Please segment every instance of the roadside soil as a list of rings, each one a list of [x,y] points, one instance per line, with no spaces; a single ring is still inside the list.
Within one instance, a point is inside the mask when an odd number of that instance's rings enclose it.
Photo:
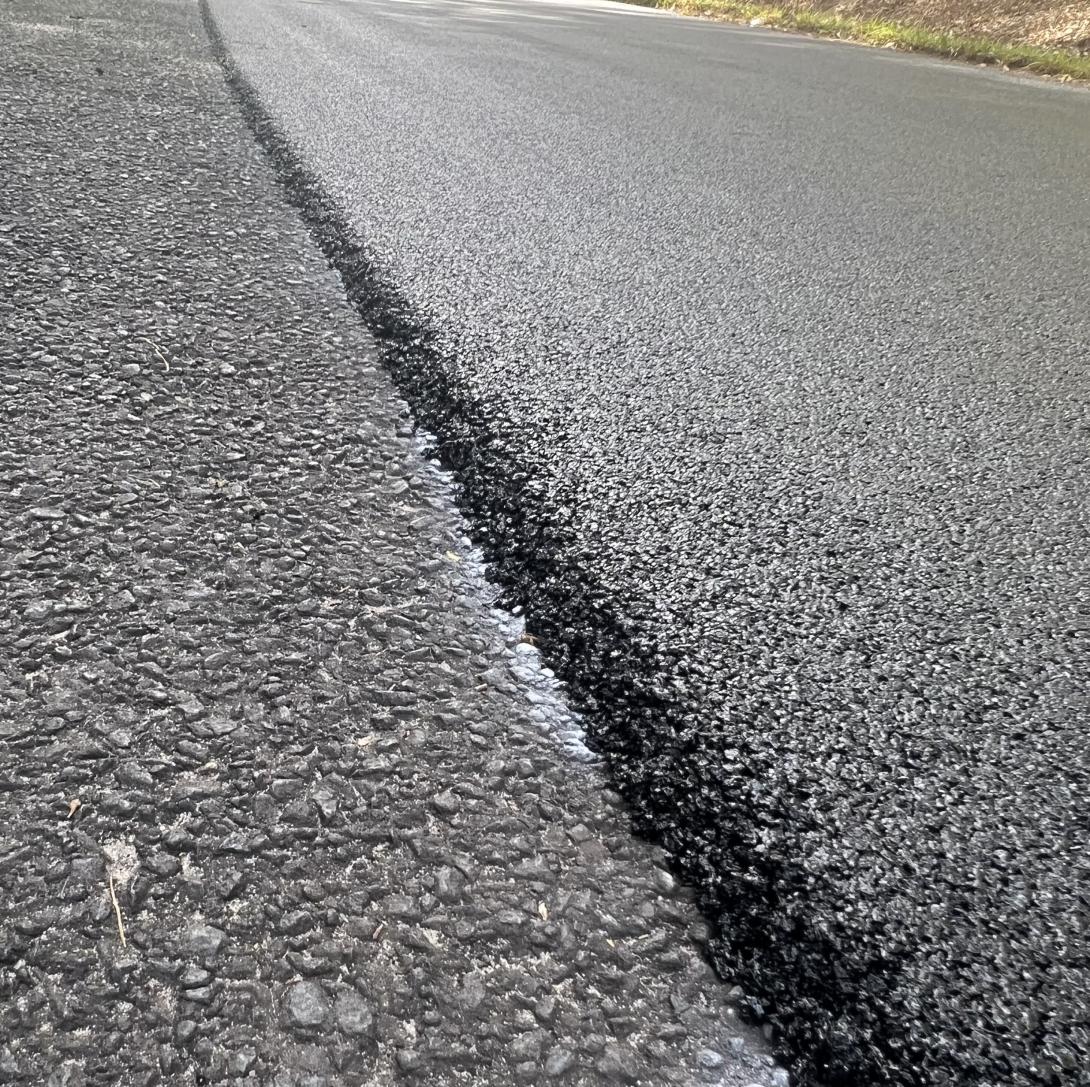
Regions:
[[[873,19],[925,27],[934,30],[990,38],[1009,43],[1090,51],[1090,4],[1083,0],[839,0],[789,0],[782,6],[789,11],[818,11],[850,18]]]

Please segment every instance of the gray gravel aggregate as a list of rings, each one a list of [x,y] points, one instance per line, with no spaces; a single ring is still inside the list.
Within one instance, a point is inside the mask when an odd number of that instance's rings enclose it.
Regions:
[[[707,935],[690,894],[661,880],[662,852],[633,837],[618,798],[578,742],[580,727],[513,616],[496,609],[442,473],[422,455],[404,403],[379,364],[376,347],[280,190],[231,99],[193,4],[172,0],[13,0],[0,8],[0,524],[0,1083],[56,1086],[247,1083],[286,1087],[393,1084],[702,1084],[707,1050],[729,1054],[717,1083],[771,1085],[776,1068],[759,1036],[742,1028],[732,999],[703,958]]]
[[[1086,92],[940,62],[598,3],[555,0],[366,0],[302,5],[282,0],[207,0],[251,122],[383,347],[401,387],[459,481],[478,540],[547,659],[579,696],[592,737],[647,830],[701,889],[720,970],[807,1083],[1048,1087],[1085,1082],[1090,1053],[1086,862],[1088,561],[1090,111]]]

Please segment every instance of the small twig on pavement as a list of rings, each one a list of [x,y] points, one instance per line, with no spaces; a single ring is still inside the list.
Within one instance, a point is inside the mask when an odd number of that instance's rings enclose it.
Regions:
[[[127,947],[127,944],[121,911],[115,891],[113,876],[109,875],[109,891],[116,917],[120,940],[123,947]]]
[[[162,363],[162,369],[166,370],[169,375],[170,372],[170,364],[167,360],[167,356],[157,348],[152,341],[145,339],[144,341],[148,347],[156,353]]]

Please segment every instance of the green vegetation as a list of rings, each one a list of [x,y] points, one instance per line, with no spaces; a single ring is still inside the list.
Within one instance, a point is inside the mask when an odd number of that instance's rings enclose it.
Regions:
[[[1027,45],[1006,43],[986,38],[968,36],[883,20],[852,18],[803,7],[785,7],[742,0],[629,0],[645,6],[674,10],[680,13],[757,23],[771,27],[817,34],[865,44],[929,53],[971,62],[999,65],[1009,69],[1025,69],[1041,74],[1090,81],[1090,56]]]

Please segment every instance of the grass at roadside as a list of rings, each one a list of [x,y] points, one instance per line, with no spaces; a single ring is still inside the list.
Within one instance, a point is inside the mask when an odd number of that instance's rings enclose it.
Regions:
[[[680,13],[759,23],[771,27],[810,33],[877,46],[894,47],[910,51],[924,52],[971,62],[991,64],[1077,80],[1090,81],[1090,56],[1029,45],[1009,43],[877,19],[854,18],[802,7],[784,7],[745,0],[628,0],[646,6],[674,10]]]

